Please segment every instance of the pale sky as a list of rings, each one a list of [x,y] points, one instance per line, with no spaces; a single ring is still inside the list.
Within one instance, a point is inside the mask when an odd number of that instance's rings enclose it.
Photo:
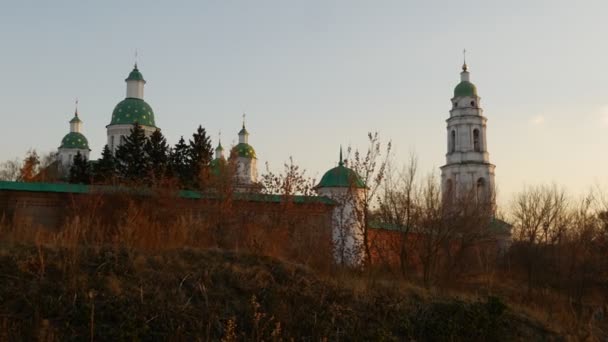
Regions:
[[[437,171],[445,163],[447,118],[454,86],[458,83],[463,48],[488,121],[488,146],[491,160],[495,165],[501,203],[526,185],[555,181],[575,193],[608,181],[608,43],[608,1],[330,1],[104,1],[0,1],[0,75],[1,161],[23,155],[29,147],[45,153],[56,149],[68,130],[76,96],[93,158],[97,158],[106,141],[106,129],[114,106],[125,97],[125,79],[132,68],[135,48],[139,51],[138,63],[146,81],[145,99],[155,111],[156,122],[172,145],[183,135],[189,137],[201,123],[216,141],[220,129],[225,147],[236,141],[244,110],[251,143],[258,155],[260,173],[266,161],[276,170],[291,156],[316,179],[337,163],[339,144],[364,149],[367,131],[378,131],[384,140],[393,140],[396,163],[404,163],[412,150],[418,155],[421,172]]]

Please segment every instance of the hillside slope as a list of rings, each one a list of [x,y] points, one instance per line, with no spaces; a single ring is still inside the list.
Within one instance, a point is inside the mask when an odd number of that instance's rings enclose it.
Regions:
[[[65,249],[22,247],[0,247],[0,340],[41,340],[45,341],[88,340],[110,341],[129,340],[276,340],[395,340],[552,340],[556,337],[541,326],[511,312],[495,297],[476,302],[467,302],[454,299],[425,298],[413,292],[378,284],[359,289],[330,280],[324,280],[302,267],[268,258],[221,251],[179,250],[147,253],[110,249]]]

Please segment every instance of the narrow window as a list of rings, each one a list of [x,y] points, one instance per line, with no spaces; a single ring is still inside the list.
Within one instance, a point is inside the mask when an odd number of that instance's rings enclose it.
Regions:
[[[475,107],[475,101],[471,101],[471,106],[474,107]]]
[[[474,151],[476,152],[480,152],[480,142],[479,131],[478,129],[474,129],[473,132],[473,141]]]
[[[455,130],[453,130],[451,131],[450,146],[450,152],[452,152],[452,153],[456,151],[456,134]]]
[[[477,180],[477,184],[476,189],[477,197],[478,201],[484,198],[485,196],[485,189],[486,183],[484,178],[482,177]]]
[[[111,140],[110,143],[110,148],[113,153],[114,149],[114,136],[111,136],[110,139]]]

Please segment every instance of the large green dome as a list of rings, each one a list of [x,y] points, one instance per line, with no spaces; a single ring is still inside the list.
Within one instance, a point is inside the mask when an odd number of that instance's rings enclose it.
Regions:
[[[110,125],[127,124],[131,124],[138,123],[143,126],[157,127],[155,125],[154,113],[151,107],[144,100],[136,98],[126,98],[126,99],[117,104],[113,111],[112,118]]]
[[[63,138],[61,143],[60,148],[71,149],[89,149],[88,141],[84,135],[78,132],[70,132]]]
[[[256,154],[255,151],[252,146],[246,143],[240,143],[233,147],[232,151],[235,155],[239,157],[250,158],[256,158]]]
[[[477,91],[476,86],[472,83],[468,81],[462,81],[455,87],[454,92],[454,97],[462,97],[467,96],[476,97],[477,95]]]
[[[366,188],[364,183],[356,172],[346,167],[340,162],[340,165],[326,172],[319,183],[315,188],[326,188],[333,187],[348,188],[352,187],[357,188]]]

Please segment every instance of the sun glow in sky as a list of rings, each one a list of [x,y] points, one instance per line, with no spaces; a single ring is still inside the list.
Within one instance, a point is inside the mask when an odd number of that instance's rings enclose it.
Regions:
[[[454,86],[458,83],[463,51],[465,47],[472,82],[476,84],[488,123],[488,147],[495,169],[501,203],[526,185],[555,181],[575,193],[608,181],[608,53],[606,44],[608,1],[596,1],[573,7],[573,2],[557,1],[221,1],[57,1],[5,1],[0,4],[0,75],[1,161],[23,155],[29,147],[44,152],[55,150],[68,130],[76,96],[94,159],[98,157],[106,141],[106,129],[114,106],[126,96],[124,80],[133,66],[135,49],[139,50],[139,67],[147,81],[145,99],[156,112],[156,122],[173,145],[181,135],[189,136],[201,123],[215,139],[221,129],[224,146],[236,142],[243,112],[247,112],[247,127],[263,173],[265,161],[275,170],[291,157],[317,179],[337,162],[340,143],[364,150],[367,131],[378,131],[383,139],[393,142],[396,163],[404,163],[412,151],[418,155],[421,172],[436,171],[445,162],[446,140],[445,124]]]

